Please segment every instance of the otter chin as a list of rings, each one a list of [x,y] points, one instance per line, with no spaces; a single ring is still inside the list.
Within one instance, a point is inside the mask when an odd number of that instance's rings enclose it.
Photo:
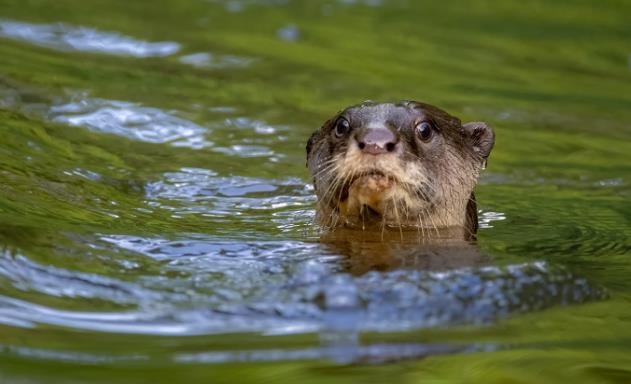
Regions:
[[[477,230],[477,211],[474,190],[479,174],[485,166],[494,143],[494,131],[486,124],[481,122],[463,123],[457,118],[436,107],[416,101],[404,101],[396,103],[379,103],[367,102],[344,109],[325,122],[323,126],[312,134],[307,144],[307,166],[310,171],[318,200],[316,218],[321,225],[330,229],[341,227],[414,229],[425,237],[449,228],[467,238],[473,238]]]
[[[360,216],[369,213],[374,213],[379,215],[383,215],[387,207],[387,202],[395,187],[395,181],[382,174],[370,174],[357,177],[349,186],[347,199],[339,203],[339,212],[346,217]]]

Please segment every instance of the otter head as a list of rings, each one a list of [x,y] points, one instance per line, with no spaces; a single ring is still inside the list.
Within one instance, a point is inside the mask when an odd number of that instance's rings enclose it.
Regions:
[[[465,236],[471,236],[477,231],[477,214],[473,192],[480,172],[484,167],[494,143],[494,131],[483,122],[462,124],[460,120],[433,106],[417,102],[406,101],[394,104],[379,104],[368,102],[345,109],[329,120],[311,136],[307,144],[307,165],[312,176],[318,201],[317,220],[326,227],[345,226],[365,228],[375,224],[381,227],[413,227],[426,234],[425,229],[452,228],[463,228]]]

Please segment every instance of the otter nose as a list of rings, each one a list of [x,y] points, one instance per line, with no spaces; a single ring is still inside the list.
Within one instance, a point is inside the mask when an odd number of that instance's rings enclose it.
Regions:
[[[359,134],[356,138],[357,143],[360,150],[365,153],[376,155],[391,152],[395,150],[398,141],[397,138],[393,132],[386,128],[380,128],[376,129],[369,129]]]

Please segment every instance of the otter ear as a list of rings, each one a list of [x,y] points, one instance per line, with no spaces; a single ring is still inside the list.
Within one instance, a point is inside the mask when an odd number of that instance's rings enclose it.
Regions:
[[[475,153],[483,159],[483,167],[485,167],[487,160],[494,145],[495,135],[493,129],[483,122],[471,122],[463,125],[464,132]]]

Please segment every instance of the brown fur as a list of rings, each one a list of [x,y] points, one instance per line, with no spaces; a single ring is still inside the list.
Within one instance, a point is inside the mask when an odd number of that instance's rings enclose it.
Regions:
[[[442,228],[462,228],[465,237],[472,237],[477,229],[477,213],[473,190],[480,172],[484,167],[494,142],[493,130],[484,123],[461,124],[460,120],[433,106],[417,102],[407,101],[394,104],[366,103],[350,107],[338,113],[313,134],[307,144],[307,165],[311,173],[318,199],[317,220],[323,227],[332,228],[340,226],[365,228],[376,226],[382,230],[389,227],[415,229],[423,236],[428,236]],[[367,132],[376,130],[387,133],[396,139],[384,153],[370,154],[359,143]],[[416,125],[424,120],[432,125],[432,138],[424,142],[417,134]],[[341,117],[350,122],[350,131],[343,135],[336,134],[336,125]]]

